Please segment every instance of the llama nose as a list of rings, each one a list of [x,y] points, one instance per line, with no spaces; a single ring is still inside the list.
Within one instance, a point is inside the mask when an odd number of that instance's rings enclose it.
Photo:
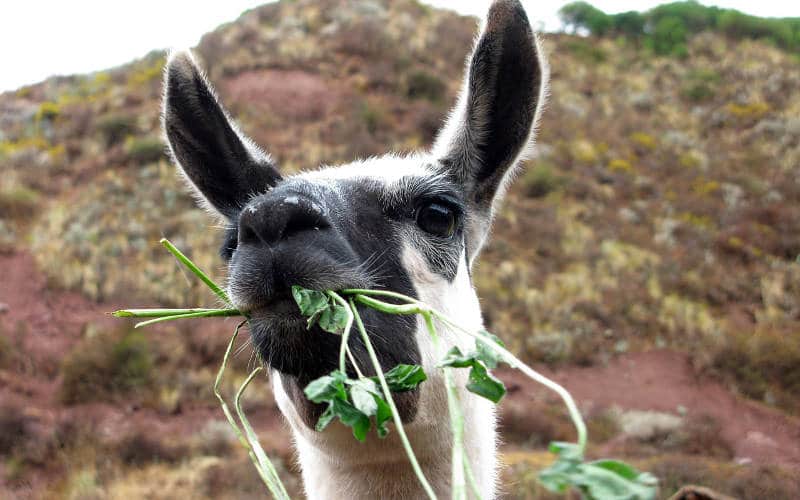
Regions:
[[[297,193],[275,198],[271,198],[249,206],[242,211],[239,220],[239,243],[257,243],[261,242],[268,245],[274,245],[294,235],[307,231],[323,229],[330,226],[323,207],[315,201]]]

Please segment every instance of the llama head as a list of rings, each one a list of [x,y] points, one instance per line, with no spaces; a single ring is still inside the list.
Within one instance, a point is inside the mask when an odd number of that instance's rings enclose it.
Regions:
[[[279,372],[289,395],[307,425],[312,426],[321,410],[305,400],[300,387],[337,367],[339,338],[313,328],[309,332],[291,297],[292,284],[314,289],[381,288],[432,301],[438,308],[456,310],[464,303],[478,309],[469,271],[487,237],[494,210],[513,171],[530,146],[542,100],[546,73],[537,41],[522,7],[517,0],[498,0],[492,5],[470,59],[460,99],[431,151],[403,157],[391,155],[284,177],[270,157],[242,135],[221,107],[211,87],[187,51],[171,54],[166,71],[163,124],[173,157],[203,204],[225,219],[228,227],[221,253],[229,268],[229,292],[235,306],[250,315],[251,337],[256,350],[272,369]],[[400,363],[419,364],[432,357],[428,344],[419,343],[415,318],[386,315],[367,309],[361,313],[384,368]],[[398,402],[403,418],[412,420],[417,410],[416,391],[402,395]],[[356,334],[349,340],[357,361],[364,368],[371,366],[362,343]]]

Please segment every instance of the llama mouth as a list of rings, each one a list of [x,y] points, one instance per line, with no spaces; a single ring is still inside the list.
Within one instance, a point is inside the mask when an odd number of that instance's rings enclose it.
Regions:
[[[302,319],[297,305],[293,298],[287,294],[282,294],[272,298],[268,301],[260,304],[255,304],[247,308],[244,312],[252,317],[270,318],[269,317],[279,316],[283,318],[296,316],[298,319]]]
[[[284,374],[302,378],[306,383],[337,368],[340,337],[323,331],[316,325],[308,327],[307,318],[301,315],[298,306],[292,299],[284,298],[253,309],[249,314],[249,327],[252,344],[262,360],[271,368]]]

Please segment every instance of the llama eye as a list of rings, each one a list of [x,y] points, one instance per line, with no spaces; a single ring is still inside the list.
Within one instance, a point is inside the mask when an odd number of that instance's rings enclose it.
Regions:
[[[454,234],[456,225],[456,214],[452,208],[440,203],[433,202],[419,208],[416,215],[416,221],[418,226],[425,231],[431,234],[442,237],[450,237]]]

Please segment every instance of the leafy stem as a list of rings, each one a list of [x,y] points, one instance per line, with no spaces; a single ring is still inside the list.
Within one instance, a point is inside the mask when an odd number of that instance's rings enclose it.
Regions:
[[[274,497],[279,498],[289,498],[276,470],[259,443],[257,435],[253,429],[242,408],[241,403],[241,399],[244,392],[250,383],[264,368],[260,366],[253,370],[240,387],[235,396],[235,407],[247,439],[251,445],[258,464],[259,470],[263,470],[269,479],[267,484]]]
[[[503,347],[499,346],[496,341],[483,334],[463,327],[443,313],[429,308],[416,299],[398,293],[375,290],[354,289],[350,290],[343,290],[342,293],[354,295],[357,301],[381,311],[394,314],[421,314],[425,316],[429,314],[440,320],[449,326],[458,330],[482,342],[499,355],[511,366],[520,370],[528,377],[556,392],[564,401],[577,432],[577,441],[582,457],[584,453],[588,437],[586,426],[574,400],[567,390],[557,383],[532,369]],[[407,304],[397,305],[388,303],[374,299],[370,295],[396,298],[405,301]]]
[[[443,372],[447,395],[448,408],[453,442],[452,453],[452,499],[466,499],[465,471],[466,463],[463,446],[464,434],[464,418],[462,413],[458,394],[453,377],[452,368],[444,367]],[[426,312],[422,315],[433,342],[435,352],[440,352],[439,347],[440,343],[431,312]]]
[[[441,320],[450,326],[459,330],[483,342],[500,355],[511,366],[523,372],[526,376],[556,392],[562,399],[566,406],[577,432],[577,441],[581,456],[585,455],[584,454],[588,437],[587,434],[587,428],[574,400],[571,395],[564,387],[532,369],[507,350],[499,345],[490,338],[479,332],[474,332],[460,326],[447,316],[437,311],[433,311],[434,316]]]
[[[436,495],[421,469],[404,429],[401,417],[394,401],[384,373],[354,302],[350,299],[350,309],[355,319],[355,323],[367,350],[369,356],[377,375],[384,396],[392,412],[392,417],[405,450],[414,471],[419,481],[429,498],[436,499]]]
[[[453,441],[451,483],[453,499],[466,499],[468,485],[476,498],[481,498],[480,490],[464,450],[464,420],[459,392],[454,380],[453,369],[470,368],[467,390],[497,403],[506,391],[504,385],[488,371],[502,361],[519,370],[528,377],[556,392],[564,402],[577,431],[577,443],[550,443],[550,451],[558,457],[554,463],[539,472],[539,481],[553,492],[564,492],[575,487],[586,499],[608,498],[655,499],[658,487],[657,479],[622,462],[611,460],[584,461],[587,439],[586,426],[572,397],[562,386],[532,369],[507,350],[499,339],[486,331],[473,331],[463,327],[446,315],[411,297],[399,293],[381,290],[351,289],[321,292],[294,286],[292,293],[310,328],[315,324],[324,330],[341,336],[339,355],[339,369],[310,383],[304,390],[305,396],[316,403],[328,402],[328,407],[317,422],[317,429],[322,430],[336,417],[352,428],[356,438],[363,442],[371,426],[370,417],[374,416],[379,438],[389,433],[385,423],[392,419],[412,467],[428,498],[436,497],[419,464],[406,433],[391,392],[415,390],[427,377],[421,366],[400,364],[384,373],[357,308],[356,303],[387,314],[422,316],[436,352],[440,352],[440,341],[434,321],[475,338],[475,349],[465,354],[453,346],[439,365],[443,372]],[[113,312],[116,317],[150,318],[134,325],[138,328],[160,322],[189,318],[245,316],[245,320],[238,324],[229,342],[212,389],[220,403],[225,416],[273,497],[280,500],[288,500],[289,496],[274,467],[258,442],[258,438],[242,408],[241,400],[247,387],[264,368],[259,366],[249,374],[234,396],[235,408],[241,428],[220,392],[221,381],[238,334],[248,317],[234,308],[194,308],[190,309],[130,309]],[[232,305],[229,297],[219,286],[167,240],[162,238],[161,243],[227,305]],[[349,347],[349,338],[354,324],[360,334],[376,376],[365,377]],[[349,380],[346,372],[348,358],[358,378]],[[375,297],[393,299],[400,303],[390,303]]]
[[[232,305],[232,303],[226,292],[201,270],[166,238],[162,238],[160,242],[173,256],[183,264],[202,281],[227,305]]]

